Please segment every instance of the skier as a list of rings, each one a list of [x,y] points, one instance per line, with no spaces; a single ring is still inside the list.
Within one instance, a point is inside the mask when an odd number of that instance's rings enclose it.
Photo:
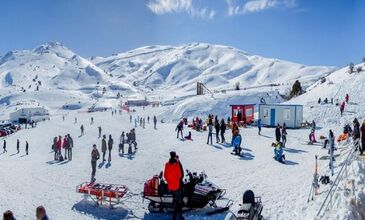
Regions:
[[[328,151],[330,163],[329,161],[329,169],[331,170],[331,174],[333,177],[334,173],[334,164],[333,166],[334,158],[334,146],[335,140],[334,135],[331,129],[329,131],[328,141],[329,143],[329,149]]]
[[[25,146],[26,155],[28,155],[28,151],[29,153],[28,149],[29,151],[29,145],[27,140],[26,143],[26,148]]]
[[[107,161],[105,160],[105,156],[107,148],[106,143],[106,135],[103,135],[102,144],[101,150],[103,154],[103,162]]]
[[[124,147],[125,139],[125,135],[124,131],[123,131],[120,137],[119,150],[119,154],[121,150],[122,151],[122,155],[124,155]]]
[[[274,156],[273,158],[279,162],[284,163],[285,159],[285,155],[283,154],[283,150],[281,142],[276,142],[278,143],[272,143],[272,147],[274,147]]]
[[[67,160],[68,148],[69,148],[67,135],[66,134],[63,140],[63,146],[65,153],[64,159]]]
[[[101,134],[102,130],[101,126],[98,126],[98,131],[99,135],[98,138],[101,138]]]
[[[47,216],[45,208],[42,206],[38,206],[36,209],[36,214],[37,220],[49,220],[48,216]]]
[[[216,143],[219,143],[220,141],[219,137],[220,125],[217,117],[216,116],[215,124],[216,138]]]
[[[67,139],[69,148],[68,149],[68,156],[69,160],[72,160],[72,149],[74,146],[73,140],[71,136],[69,135],[71,134],[67,134]]]
[[[165,180],[167,181],[167,185],[170,192],[172,193],[173,197],[174,210],[173,213],[173,220],[177,219],[184,219],[182,215],[182,203],[181,205],[182,199],[181,180],[183,177],[183,175],[181,171],[181,167],[179,162],[180,161],[176,159],[176,153],[174,152],[170,152],[170,157],[169,161],[165,164],[164,175]]]
[[[346,103],[350,102],[349,101],[349,94],[346,94],[345,99]]]
[[[359,150],[361,154],[360,139],[360,125],[357,118],[356,117],[353,121],[353,142],[355,143],[356,149],[357,150]]]
[[[361,131],[361,142],[360,155],[363,155],[363,151],[365,150],[365,118],[362,124],[360,129]]]
[[[212,140],[213,128],[212,120],[209,120],[208,127],[208,134],[207,143],[208,145],[210,141],[210,144],[212,144]]]
[[[6,147],[6,140],[4,140],[3,143],[3,153],[6,153],[7,152]]]
[[[92,169],[91,178],[91,182],[95,182],[96,167],[96,163],[97,161],[100,157],[99,151],[98,151],[95,143],[93,146],[93,149],[91,153],[91,163]]]
[[[157,123],[157,119],[155,115],[153,119],[154,125],[154,129],[157,129],[156,125]]]
[[[17,146],[16,144],[17,154],[21,153],[20,152],[20,149],[19,151],[20,147],[20,143],[18,138],[17,141]]]
[[[84,134],[84,126],[82,125],[80,126],[81,134],[80,136],[83,136]]]
[[[111,135],[109,135],[108,146],[108,153],[109,151],[108,160],[109,164],[111,161],[111,151],[113,146],[113,142],[114,143]]]
[[[341,117],[342,117],[344,110],[345,106],[345,102],[342,102],[341,106],[340,104],[340,111]]]
[[[226,128],[226,123],[225,125],[224,119],[221,119],[220,129],[221,139],[221,143],[224,143],[225,142],[225,138],[224,136]]]
[[[258,134],[261,135],[261,127],[262,129],[261,119],[258,119],[257,124],[258,130]]]
[[[275,130],[275,132],[276,142],[280,142],[281,138],[280,124],[277,124],[277,126]]]
[[[240,155],[241,151],[241,146],[242,138],[240,134],[239,135],[239,131],[236,131],[235,136],[232,143],[233,149],[234,154],[236,155]]]
[[[183,139],[184,138],[183,135],[182,131],[183,129],[183,123],[181,120],[177,125],[176,129],[174,130],[177,131],[177,138],[179,138],[179,134],[181,134],[181,138]]]
[[[287,124],[283,123],[282,132],[281,131],[282,135],[282,144],[284,148],[286,144],[286,137],[287,133],[286,129],[286,125]]]

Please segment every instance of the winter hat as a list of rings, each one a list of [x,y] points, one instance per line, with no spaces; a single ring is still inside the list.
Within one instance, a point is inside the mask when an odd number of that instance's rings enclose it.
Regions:
[[[170,158],[176,158],[176,152],[175,151],[171,151],[170,154]]]
[[[93,148],[96,148],[96,144],[93,144]]]

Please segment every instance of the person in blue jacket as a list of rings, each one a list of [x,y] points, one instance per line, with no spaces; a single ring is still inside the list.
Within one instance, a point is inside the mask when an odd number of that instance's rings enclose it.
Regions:
[[[236,131],[235,136],[232,142],[232,144],[235,156],[236,155],[240,155],[241,151],[241,146],[242,138],[238,131]]]
[[[257,124],[258,130],[258,134],[261,135],[261,127],[262,127],[261,123],[261,119],[258,119]]]
[[[280,142],[276,142],[278,143],[272,143],[272,145],[274,148],[274,159],[282,163],[284,163],[285,159],[285,155],[283,154],[283,150],[282,143]]]

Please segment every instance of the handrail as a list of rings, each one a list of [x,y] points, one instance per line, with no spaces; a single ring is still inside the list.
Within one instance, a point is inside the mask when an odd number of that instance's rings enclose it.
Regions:
[[[320,207],[316,215],[315,219],[319,219],[323,217],[324,213],[323,212],[327,210],[329,205],[331,205],[331,208],[333,204],[332,201],[333,197],[337,190],[339,185],[339,183],[343,178],[344,170],[345,172],[346,170],[345,175],[347,175],[347,169],[350,164],[351,163],[349,163],[353,156],[356,151],[356,147],[359,141],[359,139],[354,142],[351,142],[352,148],[348,154],[348,155],[344,161],[342,166],[337,176],[330,189]]]

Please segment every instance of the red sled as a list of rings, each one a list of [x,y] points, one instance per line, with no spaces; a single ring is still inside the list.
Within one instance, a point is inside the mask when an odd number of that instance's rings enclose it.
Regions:
[[[125,185],[117,184],[110,184],[91,182],[92,183],[86,182],[85,182],[77,186],[76,187],[76,192],[79,193],[83,194],[85,199],[91,198],[90,199],[98,206],[103,204],[103,202],[108,203],[109,203],[110,208],[114,208],[115,206],[120,205],[127,199],[131,197],[129,194],[129,190]]]

